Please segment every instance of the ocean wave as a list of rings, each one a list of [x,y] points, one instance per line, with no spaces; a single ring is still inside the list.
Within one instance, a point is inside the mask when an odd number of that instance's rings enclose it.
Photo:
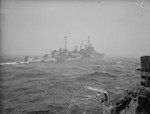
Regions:
[[[101,72],[93,72],[91,73],[82,75],[84,76],[78,77],[76,79],[76,81],[89,82],[95,83],[98,82],[100,83],[102,80],[104,85],[106,83],[107,84],[110,80],[107,79],[111,78],[111,80],[117,79],[118,76],[117,75],[113,75],[109,73]]]
[[[105,72],[100,72],[96,71],[98,72],[94,72],[87,75],[89,77],[90,76],[94,77],[93,76],[97,77],[101,76],[108,77],[116,77],[118,75],[112,75],[111,73]]]
[[[109,72],[114,74],[118,74],[119,72],[119,74],[124,73],[123,71],[119,69],[115,69],[111,68],[112,69],[105,69],[106,72]]]
[[[25,64],[31,63],[29,62],[20,61],[20,63]]]
[[[8,67],[2,67],[2,72],[1,72],[3,84],[2,88],[4,97],[6,101],[4,109],[6,113],[11,114],[67,114],[67,109],[69,105],[71,99],[77,96],[85,96],[87,93],[84,92],[83,88],[85,84],[92,85],[99,87],[105,88],[107,90],[111,92],[115,95],[121,92],[120,88],[126,88],[131,83],[136,80],[139,80],[140,76],[135,75],[133,71],[134,65],[130,66],[130,64],[124,62],[121,64],[117,64],[113,62],[106,63],[90,62],[77,62],[47,63],[25,64],[22,59],[22,63],[16,60],[16,65],[11,65]],[[71,109],[70,108],[71,114],[77,114],[85,112],[92,114],[101,114],[102,112],[100,105],[96,106],[96,101],[95,103],[86,106],[81,105],[81,107],[75,106]],[[60,104],[63,102],[67,102],[69,104]],[[7,61],[6,63],[12,63]],[[126,67],[122,67],[123,64]]]
[[[0,63],[0,65],[13,65],[18,63],[16,62],[9,62],[5,63]]]
[[[69,109],[69,107],[68,109],[69,103],[65,103],[59,104],[51,103],[53,104],[49,104],[45,110],[43,108],[43,110],[27,111],[23,111],[27,114],[84,114],[88,113],[93,114],[101,114],[102,112],[102,107],[100,107],[100,106],[96,104],[92,104],[92,103],[88,105],[84,106],[86,105],[79,105],[81,106],[75,105]]]
[[[0,63],[0,65],[9,65],[22,64],[29,64],[29,62],[19,61],[17,62],[8,62]]]

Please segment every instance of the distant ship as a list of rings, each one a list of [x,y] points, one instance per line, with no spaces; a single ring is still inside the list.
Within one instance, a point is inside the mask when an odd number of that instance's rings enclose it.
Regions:
[[[85,43],[83,48],[83,44],[84,42],[81,43],[80,48],[78,51],[78,47],[76,44],[74,49],[73,51],[69,51],[67,48],[67,39],[65,35],[65,46],[64,50],[63,48],[61,48],[58,50],[53,50],[50,54],[46,54],[42,56],[38,57],[40,56],[26,56],[25,58],[25,62],[41,62],[56,61],[66,61],[81,60],[100,60],[104,58],[105,54],[103,53],[99,53],[96,51],[95,50],[91,43],[90,44],[90,40],[88,36],[88,40],[86,44]]]

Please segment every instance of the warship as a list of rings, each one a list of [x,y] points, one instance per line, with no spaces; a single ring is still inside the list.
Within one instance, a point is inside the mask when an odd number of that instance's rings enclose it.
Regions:
[[[24,60],[26,62],[32,63],[35,62],[43,62],[56,61],[54,62],[62,61],[66,61],[81,60],[98,60],[103,59],[105,55],[104,53],[100,53],[96,51],[95,50],[91,43],[90,44],[90,39],[88,36],[88,40],[86,44],[85,42],[85,45],[83,40],[80,46],[80,50],[76,44],[73,50],[71,51],[70,52],[67,48],[67,38],[65,35],[65,44],[64,48],[65,49],[61,48],[58,50],[53,50],[51,53],[43,55],[44,56],[26,56]],[[84,47],[83,45],[84,43]]]

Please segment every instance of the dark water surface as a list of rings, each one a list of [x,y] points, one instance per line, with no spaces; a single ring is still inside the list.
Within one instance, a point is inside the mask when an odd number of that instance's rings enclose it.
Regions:
[[[3,111],[4,114],[67,114],[68,112],[67,107],[69,106],[71,99],[83,97],[87,95],[83,89],[84,85],[90,85],[104,88],[110,91],[112,96],[116,96],[113,94],[119,94],[123,91],[119,90],[122,88],[128,88],[130,84],[140,79],[140,77],[135,71],[135,65],[138,61],[138,59],[121,59],[106,59],[102,61],[81,61],[59,62],[37,63],[23,64],[5,65],[1,65],[1,74],[2,83],[1,85],[3,97],[2,99]],[[94,102],[89,105],[83,106],[80,108],[77,107],[70,113],[75,114],[79,114],[83,113],[83,110],[88,110],[86,114],[101,114],[102,112],[101,106],[99,106],[97,102]]]

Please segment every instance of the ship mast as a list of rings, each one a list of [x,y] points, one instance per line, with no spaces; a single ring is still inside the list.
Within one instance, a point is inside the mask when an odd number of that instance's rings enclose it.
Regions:
[[[66,39],[67,39],[65,34],[65,50],[67,50],[67,43]]]
[[[90,43],[90,37],[88,35],[88,47]]]

